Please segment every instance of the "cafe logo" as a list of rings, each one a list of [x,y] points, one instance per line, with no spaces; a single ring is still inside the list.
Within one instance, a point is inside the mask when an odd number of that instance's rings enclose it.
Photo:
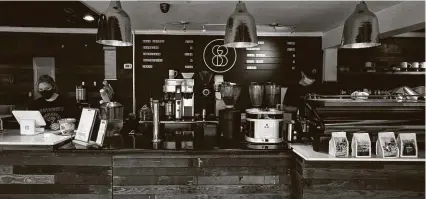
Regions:
[[[236,62],[237,56],[237,54],[235,48],[230,48],[223,46],[225,40],[221,39],[215,39],[210,42],[205,46],[203,54],[203,59],[206,66],[212,71],[218,73],[223,73],[228,71],[233,68]]]

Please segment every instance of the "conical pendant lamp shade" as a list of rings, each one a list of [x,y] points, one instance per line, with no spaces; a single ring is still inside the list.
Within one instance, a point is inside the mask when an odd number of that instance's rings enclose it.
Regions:
[[[255,21],[253,16],[248,12],[244,3],[240,2],[236,5],[234,13],[229,17],[226,25],[224,42],[224,46],[229,47],[240,48],[244,48],[253,47],[258,45],[257,33]]]
[[[131,25],[130,19],[127,13],[122,9],[120,1],[111,1],[109,6],[105,13],[101,14],[99,19],[97,37],[97,43],[105,45],[114,46],[132,46],[132,42]]]
[[[380,45],[379,38],[379,25],[378,20],[375,14],[368,10],[368,8],[365,2],[360,2],[357,6],[354,12],[346,21],[344,27],[342,39],[341,48],[366,48],[378,46]]]

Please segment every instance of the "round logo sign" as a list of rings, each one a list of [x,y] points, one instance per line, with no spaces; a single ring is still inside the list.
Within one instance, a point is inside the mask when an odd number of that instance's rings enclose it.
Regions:
[[[237,54],[235,48],[228,48],[224,46],[223,47],[224,41],[223,39],[215,39],[208,43],[204,49],[203,55],[203,59],[206,66],[212,71],[218,73],[223,73],[228,71],[233,68],[236,62],[237,56]]]

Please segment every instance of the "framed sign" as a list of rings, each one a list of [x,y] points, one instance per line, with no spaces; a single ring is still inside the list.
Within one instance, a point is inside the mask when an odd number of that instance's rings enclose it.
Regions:
[[[98,109],[88,108],[83,108],[81,115],[80,120],[75,138],[77,140],[84,142],[89,142],[93,129],[94,125],[96,121],[96,117],[98,112]]]

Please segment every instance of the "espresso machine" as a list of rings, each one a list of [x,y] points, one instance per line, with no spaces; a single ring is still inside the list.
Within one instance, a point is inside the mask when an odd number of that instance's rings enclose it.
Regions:
[[[253,108],[247,109],[246,112],[246,123],[245,140],[250,143],[261,144],[277,144],[283,142],[284,140],[282,129],[283,125],[283,112],[275,107],[279,104],[280,100],[281,87],[273,83],[262,84],[253,82],[249,86],[249,92],[250,98]],[[265,96],[266,103],[266,107],[262,107],[262,103]]]
[[[165,106],[164,111],[165,109],[165,119],[168,120],[193,119],[194,115],[194,79],[165,79],[165,83],[163,86],[164,100]]]
[[[219,111],[219,125],[221,133],[220,135],[219,142],[222,146],[227,147],[235,147],[236,142],[240,136],[241,128],[241,114],[240,110],[233,108],[240,94],[241,90],[241,86],[234,83],[228,82],[223,82],[219,87],[222,100],[225,104],[226,108]]]

